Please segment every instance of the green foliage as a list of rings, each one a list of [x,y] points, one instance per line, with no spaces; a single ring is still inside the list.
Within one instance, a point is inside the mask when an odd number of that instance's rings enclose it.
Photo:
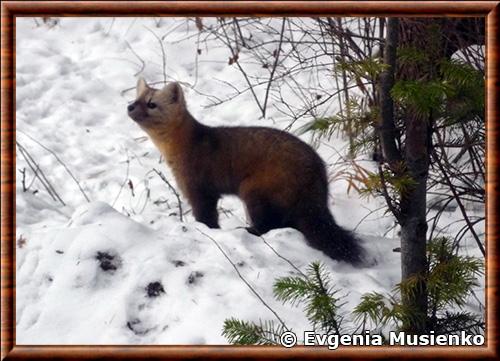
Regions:
[[[234,318],[225,319],[224,323],[222,335],[226,337],[231,344],[240,345],[275,345],[279,344],[280,337],[286,329],[281,325],[276,326],[272,321],[259,322],[259,324],[238,320]]]
[[[385,295],[374,292],[363,295],[359,304],[353,311],[355,322],[363,324],[363,328],[380,330],[389,325],[391,330],[399,329],[404,324],[411,324],[415,325],[425,321],[425,317],[422,317],[416,310],[404,305],[400,300],[397,294],[393,295]]]
[[[429,60],[429,57],[427,53],[413,46],[405,46],[397,49],[397,59],[398,63],[402,66],[422,66],[427,64]]]
[[[452,245],[449,239],[443,237],[434,240],[429,246],[429,261],[430,271],[427,280],[427,286],[431,302],[430,306],[439,310],[447,306],[456,305],[463,308],[465,302],[465,298],[473,287],[478,286],[477,277],[483,274],[483,262],[476,258],[469,256],[459,256],[452,253]]]
[[[338,315],[338,311],[339,307],[338,303],[339,299],[336,295],[337,291],[333,289],[329,275],[322,264],[314,262],[308,267],[306,275],[300,276],[279,278],[275,283],[273,289],[275,298],[285,304],[288,303],[295,305],[304,304],[304,311],[314,330],[320,330],[326,333],[333,331],[338,333],[340,326],[341,319]]]
[[[345,108],[334,115],[329,117],[321,117],[315,119],[299,129],[298,132],[302,134],[308,131],[312,131],[321,136],[331,137],[337,131],[343,133],[347,133],[352,140],[350,152],[354,154],[367,149],[373,149],[377,139],[376,134],[373,130],[378,117],[378,109],[375,107],[366,110],[356,97],[351,97],[349,101],[345,104]]]
[[[376,132],[370,127],[366,127],[362,133],[357,134],[353,141],[351,145],[351,151],[354,156],[361,154],[369,154],[373,153],[373,149],[376,149],[378,142],[378,136]]]
[[[317,118],[308,124],[302,129],[301,129],[300,133],[304,133],[307,131],[311,131],[309,130],[316,131],[322,133],[328,133],[331,129],[332,125],[339,122],[340,120],[339,118],[335,117],[324,117],[322,118]]]
[[[459,60],[442,60],[439,65],[439,70],[443,80],[447,84],[453,89],[453,94],[447,98],[446,112],[444,115],[448,122],[452,122],[457,119],[470,120],[477,116],[484,119],[485,98],[484,76],[482,72]]]
[[[389,68],[388,64],[383,63],[383,60],[379,57],[372,58],[368,58],[360,60],[347,62],[338,62],[337,73],[345,71],[353,76],[357,79],[364,78],[364,79],[373,80],[377,78],[381,73]]]
[[[414,113],[425,119],[432,113],[435,119],[442,118],[451,123],[457,119],[468,121],[476,116],[484,118],[484,101],[485,97],[483,73],[462,60],[450,59],[435,59],[429,56],[428,50],[425,52],[413,46],[404,46],[397,49],[398,61],[398,66],[405,69],[405,74],[427,74],[416,78],[398,78],[390,93],[396,105]],[[331,135],[332,129],[344,131],[348,130],[343,124],[349,123],[349,131],[353,127],[366,129],[367,125],[374,125],[377,119],[376,108],[372,105],[369,110],[359,104],[359,99],[353,105],[349,96],[346,106],[346,111],[333,116],[315,120],[304,129],[318,131],[322,135]],[[359,60],[339,63],[336,71],[346,74],[355,80],[362,92],[367,95],[365,87],[361,81],[362,78],[374,84],[381,73],[389,68],[380,57]],[[438,30],[431,27],[427,32],[431,42],[439,40]],[[350,136],[364,133],[358,131]]]
[[[469,312],[464,311],[456,312],[451,312],[445,311],[441,318],[436,320],[435,327],[434,327],[439,333],[444,334],[450,334],[455,333],[461,330],[466,330],[473,334],[480,334],[484,332],[484,323],[482,319],[477,315]]]
[[[298,276],[280,278],[276,280],[273,289],[275,298],[284,304],[288,303],[293,306],[304,305],[304,311],[314,330],[325,333],[340,333],[340,326],[343,318],[337,314],[340,307],[337,292],[331,285],[330,275],[322,264],[314,262],[309,265],[306,273]],[[284,325],[277,326],[271,321],[256,323],[229,318],[225,320],[222,333],[231,344],[244,345],[268,345],[279,344],[280,336],[287,330]]]
[[[452,334],[463,330],[472,333],[478,334],[484,332],[484,322],[481,316],[461,310],[473,287],[477,286],[477,277],[483,273],[483,264],[481,260],[467,256],[460,256],[454,253],[452,242],[446,238],[437,238],[430,242],[428,248],[429,273],[424,279],[410,278],[397,285],[391,294],[384,294],[373,292],[362,295],[360,303],[352,310],[353,319],[351,327],[345,325],[341,315],[345,312],[338,296],[339,290],[334,288],[330,274],[321,263],[314,262],[308,266],[306,274],[276,279],[273,289],[275,298],[285,304],[296,306],[302,305],[305,313],[315,331],[319,333],[330,333],[344,334],[348,332],[359,334],[368,330],[373,334],[382,334],[384,330],[400,330],[403,324],[424,324],[427,331],[434,331],[438,334]],[[288,329],[283,325],[277,326],[271,321],[255,323],[229,318],[224,323],[223,334],[231,344],[243,344],[270,345],[279,344],[280,336]],[[401,302],[402,295],[413,293],[424,284],[427,286],[429,310],[427,315],[420,314],[414,309]]]
[[[370,172],[367,177],[363,180],[362,185],[359,189],[359,191],[360,195],[364,196],[369,195],[378,194],[382,192],[382,184],[381,177],[377,174],[373,172]]]
[[[390,311],[392,303],[388,303],[388,299],[384,295],[377,292],[373,292],[362,295],[360,303],[353,309],[354,318],[355,322],[361,322],[364,328],[366,328],[368,322],[371,326],[380,325],[385,325],[390,318],[387,317]]]
[[[357,191],[363,196],[374,195],[382,195],[385,190],[386,190],[389,196],[394,200],[409,192],[415,185],[415,180],[404,170],[404,163],[399,166],[393,165],[394,169],[396,169],[398,174],[396,174],[391,170],[387,168],[382,170],[383,174],[367,171],[366,172],[366,176],[362,178],[357,177],[356,179],[360,184]]]
[[[391,322],[396,325],[421,323],[425,322],[427,330],[432,330],[438,333],[454,332],[464,330],[478,332],[485,326],[479,316],[463,311],[450,313],[448,309],[462,308],[473,287],[478,286],[477,277],[483,273],[483,262],[477,258],[453,254],[453,248],[451,242],[446,238],[438,238],[431,241],[428,246],[429,262],[429,274],[423,279],[413,277],[409,278],[395,287],[394,294],[387,296],[377,293],[365,294],[360,303],[353,312],[357,321],[361,321],[365,324],[376,325],[381,328]],[[425,315],[420,315],[413,309],[404,306],[400,299],[402,295],[411,295],[417,293],[419,287],[427,286],[428,294],[429,313]]]
[[[471,118],[470,114],[484,114],[484,76],[480,71],[462,61],[443,59],[437,65],[439,76],[431,79],[411,80],[401,79],[397,81],[391,91],[391,96],[398,105],[424,117],[432,113],[437,117],[444,117],[450,119],[460,119],[466,117]],[[403,59],[407,62],[412,62],[408,59],[414,56],[412,64],[425,61],[425,56],[419,56],[417,50],[405,49]],[[432,64],[424,64],[427,68]]]
[[[473,88],[475,90],[484,90],[483,84],[484,80],[483,74],[479,70],[475,69],[470,65],[460,60],[453,59],[449,60],[444,58],[439,65],[439,69],[442,76],[444,80],[448,81],[457,87],[469,88]]]
[[[391,95],[394,100],[402,106],[408,108],[412,111],[423,116],[427,116],[432,111],[442,111],[446,97],[452,94],[453,90],[449,85],[441,81],[398,80],[395,84],[391,91]]]
[[[354,133],[364,129],[368,126],[374,125],[374,121],[376,120],[376,115],[375,111],[364,111],[356,98],[352,97],[345,105],[345,109],[330,117],[323,117],[317,118],[308,124],[307,124],[299,131],[303,133],[311,130],[320,132],[324,135],[330,136],[335,130],[347,131],[346,123],[355,126]]]

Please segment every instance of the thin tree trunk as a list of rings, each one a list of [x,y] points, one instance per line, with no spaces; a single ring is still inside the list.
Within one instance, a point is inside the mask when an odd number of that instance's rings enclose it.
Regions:
[[[403,170],[412,178],[414,183],[408,191],[401,195],[399,212],[394,214],[401,226],[401,256],[402,282],[414,277],[419,281],[415,292],[410,294],[402,294],[403,304],[411,309],[424,322],[409,322],[402,326],[405,331],[415,333],[425,333],[425,320],[427,313],[427,295],[426,284],[423,279],[428,269],[426,254],[426,233],[427,229],[426,214],[426,191],[429,162],[428,152],[429,128],[427,120],[409,112],[406,119],[406,141],[404,154],[398,149],[396,140],[399,135],[394,120],[394,106],[390,91],[394,85],[399,37],[399,19],[390,17],[387,22],[387,32],[384,50],[384,63],[390,66],[380,75],[379,99],[380,111],[379,135],[383,159],[396,176],[402,176]],[[402,161],[406,166],[404,170],[401,166]]]
[[[387,33],[384,51],[384,63],[390,67],[380,74],[379,85],[380,121],[378,129],[379,131],[382,153],[384,161],[388,163],[393,172],[397,172],[398,164],[401,160],[401,155],[399,149],[397,149],[396,140],[398,133],[394,121],[394,107],[393,100],[390,94],[391,89],[394,85],[395,79],[399,26],[399,18],[389,18],[387,24]]]
[[[430,129],[428,125],[427,120],[413,114],[408,114],[406,121],[406,137],[405,158],[406,170],[414,183],[401,197],[400,205],[401,243],[401,258],[402,282],[414,277],[418,280],[414,293],[401,295],[404,306],[414,309],[417,317],[423,321],[402,326],[405,331],[416,333],[425,333],[425,320],[427,313],[427,290],[424,278],[428,270],[426,251],[426,234],[427,230],[426,209],[427,180],[429,167],[428,142]]]

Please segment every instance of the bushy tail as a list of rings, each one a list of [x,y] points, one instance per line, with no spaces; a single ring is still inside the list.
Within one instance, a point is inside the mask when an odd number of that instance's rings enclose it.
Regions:
[[[364,251],[360,244],[360,240],[350,232],[342,228],[336,224],[333,217],[330,213],[328,209],[323,209],[316,212],[311,212],[311,210],[297,220],[297,229],[302,232],[311,246],[325,253],[333,259],[348,262],[355,265],[361,265],[365,260]]]

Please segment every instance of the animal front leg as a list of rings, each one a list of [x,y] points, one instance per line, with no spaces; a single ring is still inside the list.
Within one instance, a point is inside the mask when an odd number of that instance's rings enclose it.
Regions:
[[[206,224],[209,228],[219,228],[217,207],[218,197],[208,195],[200,193],[193,196],[189,197],[195,219],[199,222]]]

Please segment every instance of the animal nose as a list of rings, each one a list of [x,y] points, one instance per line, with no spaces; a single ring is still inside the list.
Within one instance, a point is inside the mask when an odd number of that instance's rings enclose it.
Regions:
[[[135,101],[134,103],[128,105],[127,108],[128,112],[130,112],[134,110],[136,105]]]

